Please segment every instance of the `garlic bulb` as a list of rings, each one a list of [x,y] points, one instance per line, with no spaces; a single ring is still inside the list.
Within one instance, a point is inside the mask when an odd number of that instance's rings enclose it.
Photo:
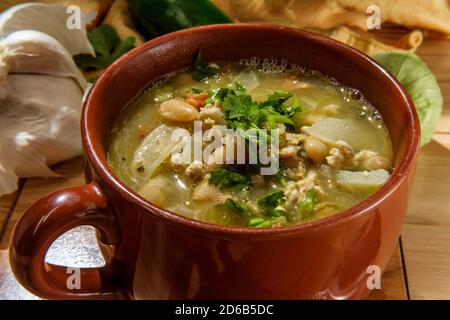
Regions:
[[[17,5],[7,10],[0,15],[0,37],[4,37],[14,32],[22,30],[32,30],[41,32],[51,36],[65,47],[71,56],[82,53],[94,55],[94,50],[87,37],[85,26],[83,24],[80,29],[71,29],[67,28],[67,22],[70,16],[67,12],[67,6],[57,4],[25,3],[25,4]]]
[[[74,78],[83,89],[86,85],[86,81],[70,55],[61,44],[52,37],[41,32],[30,30],[24,30],[12,33],[0,41],[0,59],[7,69],[7,73],[32,73]]]
[[[11,8],[0,16],[0,169],[0,196],[16,191],[19,177],[58,177],[48,166],[82,154],[80,122],[82,104],[82,98],[86,85],[86,81],[72,59],[73,54],[94,52],[88,40],[84,26],[81,30],[69,30],[66,25],[66,7],[58,5],[25,4]]]
[[[20,74],[8,76],[8,94],[1,102],[0,115],[0,145],[4,152],[0,152],[0,180],[4,183],[0,184],[0,194],[7,194],[16,190],[18,177],[49,177],[56,176],[47,166],[79,155],[81,150],[81,137],[79,126],[81,111],[81,102],[82,91],[74,80],[67,78],[63,78],[41,75]]]

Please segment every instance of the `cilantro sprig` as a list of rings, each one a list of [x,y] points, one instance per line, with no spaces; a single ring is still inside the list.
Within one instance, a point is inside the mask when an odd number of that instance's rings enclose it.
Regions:
[[[208,182],[216,186],[220,189],[230,189],[235,191],[239,191],[248,188],[251,184],[251,180],[249,177],[234,171],[228,170],[223,168],[219,168],[214,170],[210,172],[210,177]]]
[[[95,50],[96,56],[94,56],[87,54],[80,54],[73,57],[78,67],[84,71],[103,69],[107,67],[120,57],[135,47],[135,38],[131,36],[127,37],[122,41],[113,27],[104,24],[89,31],[87,35],[90,42]]]
[[[222,104],[225,117],[228,127],[235,129],[241,129],[246,130],[252,128],[256,129],[271,128],[276,128],[277,124],[281,123],[293,126],[294,124],[291,118],[300,108],[295,99],[293,105],[287,105],[286,102],[293,97],[292,93],[284,91],[276,91],[268,97],[266,101],[260,102],[255,101],[250,95],[246,94],[246,90],[244,86],[236,82],[234,88],[224,88],[214,89],[209,92],[209,102],[220,101]]]
[[[194,64],[187,72],[191,75],[192,79],[196,80],[197,81],[201,81],[209,77],[217,75],[219,73],[219,69],[210,65],[206,64],[203,60],[203,55],[201,50],[200,49],[197,53],[194,63]]]
[[[306,191],[305,200],[301,203],[300,204],[300,210],[303,214],[304,213],[310,214],[315,212],[316,206],[318,201],[317,200],[317,193],[315,189],[310,189]]]
[[[280,190],[271,190],[263,197],[258,200],[257,203],[260,208],[266,215],[274,217],[279,217],[285,212],[276,208],[285,201],[284,198],[284,192]]]
[[[252,228],[264,228],[271,227],[272,225],[272,220],[270,219],[265,218],[261,217],[254,217],[250,219],[249,219],[246,225]]]
[[[236,201],[230,198],[227,198],[224,202],[224,206],[231,211],[242,217],[248,215],[249,211],[248,207],[244,204]]]

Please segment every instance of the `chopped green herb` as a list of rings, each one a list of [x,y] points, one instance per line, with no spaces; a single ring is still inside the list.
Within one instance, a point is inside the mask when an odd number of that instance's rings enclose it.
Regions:
[[[253,100],[251,96],[246,94],[245,87],[236,82],[234,88],[223,88],[211,90],[209,102],[218,100],[222,102],[225,116],[227,123],[230,128],[247,130],[251,128],[257,129],[270,128],[276,128],[278,123],[286,124],[290,126],[294,125],[293,121],[289,118],[299,109],[297,99],[297,105],[293,106],[286,106],[284,103],[292,97],[293,93],[279,91],[269,95],[267,100],[261,103]]]
[[[197,54],[195,59],[194,64],[188,71],[188,72],[194,80],[199,81],[200,81],[209,77],[217,75],[219,73],[219,69],[210,65],[206,64],[203,60],[202,50],[199,50]]]
[[[282,187],[286,187],[286,174],[284,170],[285,169],[280,168],[279,170],[274,176],[275,181]]]
[[[284,192],[280,190],[270,190],[264,197],[260,198],[257,202],[258,205],[268,216],[277,217],[284,213],[282,210],[276,209],[278,206],[284,202]]]
[[[80,54],[73,57],[78,67],[84,71],[99,69],[103,69],[107,67],[124,54],[134,48],[135,38],[133,37],[128,37],[121,41],[116,31],[109,25],[104,24],[87,32],[88,38],[94,49],[97,56],[93,56],[88,54]]]
[[[288,124],[293,126],[294,122],[287,115],[283,115],[277,112],[272,109],[264,109],[260,111],[261,116],[260,121],[266,124],[265,125],[265,126],[272,129],[276,128],[278,123]]]
[[[293,94],[289,92],[285,91],[275,91],[275,92],[268,96],[267,100],[263,102],[262,103],[263,106],[271,106],[275,108],[279,108],[280,107],[288,100],[292,97],[293,97]]]
[[[302,212],[309,213],[313,213],[315,210],[317,202],[317,194],[315,189],[310,189],[306,192],[305,199],[300,205],[300,209]]]
[[[234,93],[236,96],[240,96],[245,95],[246,91],[246,88],[238,82],[235,82],[235,86]]]
[[[237,191],[242,190],[250,186],[251,182],[250,178],[246,176],[239,173],[222,168],[211,171],[210,174],[209,183],[214,185],[222,189],[233,189]]]
[[[244,204],[238,202],[230,198],[229,198],[225,200],[224,205],[227,208],[231,211],[237,214],[242,217],[248,214],[248,207]]]
[[[254,228],[262,228],[271,227],[272,225],[272,221],[269,219],[259,217],[255,217],[250,219],[249,220],[247,223],[248,226]]]
[[[199,94],[205,92],[201,89],[197,88],[192,88],[192,90],[191,91],[195,94]]]
[[[294,96],[292,93],[285,91],[275,91],[273,94],[269,95],[267,100],[261,103],[261,106],[266,107],[272,107],[274,111],[280,114],[288,117],[292,117],[294,113],[300,109],[298,99],[294,99],[294,104],[291,106],[286,106],[285,104],[288,100]]]
[[[248,227],[257,228],[264,228],[283,225],[286,224],[286,219],[283,215],[279,217],[253,217],[248,220],[247,220],[246,224]]]
[[[235,82],[235,86],[233,90],[233,88],[218,88],[209,90],[209,94],[210,98],[206,101],[209,103],[214,103],[215,101],[219,101],[221,102],[227,97],[230,95],[239,96],[244,95],[246,92],[246,88],[237,82]]]
[[[227,121],[228,127],[233,128],[238,128],[246,130],[252,127],[257,127],[261,114],[257,103],[252,100],[251,96],[247,95],[228,95],[223,101],[223,105],[225,117]]]

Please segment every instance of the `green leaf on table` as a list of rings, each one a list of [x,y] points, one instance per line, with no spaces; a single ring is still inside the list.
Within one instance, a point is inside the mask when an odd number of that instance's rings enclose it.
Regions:
[[[130,36],[121,41],[116,31],[110,26],[105,24],[89,31],[88,32],[88,38],[94,49],[97,56],[93,56],[88,54],[81,54],[74,56],[74,61],[81,70],[86,71],[103,69],[107,67],[124,54],[135,47],[135,38]]]

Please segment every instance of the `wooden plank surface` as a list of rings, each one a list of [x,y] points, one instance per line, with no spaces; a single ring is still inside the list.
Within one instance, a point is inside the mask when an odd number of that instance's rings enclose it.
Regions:
[[[408,276],[408,287],[411,299],[450,299],[450,40],[431,40],[425,42],[418,52],[422,59],[426,62],[437,77],[444,97],[444,110],[432,142],[421,150],[409,210],[402,234],[405,272]]]
[[[3,237],[3,235],[8,226],[9,220],[12,213],[13,208],[19,196],[21,187],[22,187],[23,183],[21,180],[21,185],[19,190],[16,192],[12,194],[1,197],[0,198],[0,241]]]
[[[450,111],[450,40],[427,40],[417,52],[434,72],[437,77],[443,93],[445,103],[445,107],[433,141],[421,151],[409,212],[402,233],[402,246],[397,249],[382,279],[382,289],[373,292],[369,299],[450,299]],[[49,193],[70,185],[83,184],[82,160],[78,158],[59,165],[55,167],[55,171],[64,174],[65,178],[57,179],[29,179],[24,182],[22,188],[15,194],[0,198],[0,249],[7,248],[13,226],[24,210],[35,201]]]

